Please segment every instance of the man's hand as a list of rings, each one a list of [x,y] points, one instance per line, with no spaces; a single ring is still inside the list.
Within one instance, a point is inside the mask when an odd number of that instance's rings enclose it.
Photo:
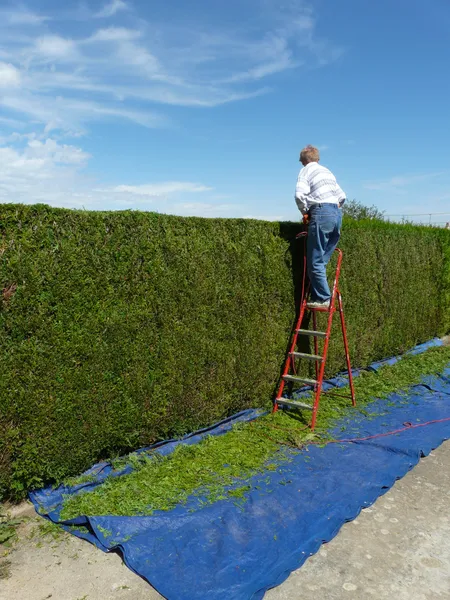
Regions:
[[[305,226],[309,225],[309,223],[310,219],[308,214],[304,214],[303,217],[303,223]]]

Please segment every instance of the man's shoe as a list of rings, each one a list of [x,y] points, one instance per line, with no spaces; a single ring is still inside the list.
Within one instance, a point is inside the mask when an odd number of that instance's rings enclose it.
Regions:
[[[326,300],[328,301],[322,301],[308,302],[307,304],[307,308],[314,309],[329,309],[330,305],[330,300]]]

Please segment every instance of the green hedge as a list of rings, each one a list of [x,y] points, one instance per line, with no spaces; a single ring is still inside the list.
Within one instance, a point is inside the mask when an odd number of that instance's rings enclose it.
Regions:
[[[301,242],[293,242],[299,224],[238,220],[186,218],[139,212],[89,212],[55,209],[45,206],[2,205],[0,209],[1,257],[0,287],[3,291],[0,315],[0,494],[21,498],[26,490],[79,472],[96,460],[198,428],[246,407],[266,405],[273,396],[291,330],[301,269]],[[398,352],[450,329],[450,232],[442,230],[390,224],[377,221],[358,222],[346,219],[341,246],[345,253],[341,287],[345,304],[353,364],[358,365]],[[335,334],[330,348],[329,374],[345,367],[340,337]]]

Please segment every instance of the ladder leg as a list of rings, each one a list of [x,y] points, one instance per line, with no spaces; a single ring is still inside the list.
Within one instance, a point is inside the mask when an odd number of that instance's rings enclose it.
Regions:
[[[316,332],[317,330],[317,316],[316,311],[313,311],[313,328]],[[314,351],[315,355],[319,355],[318,348],[318,338],[314,336]],[[315,361],[315,372],[316,380],[318,379],[319,375],[319,366],[317,361]]]
[[[326,362],[329,343],[331,332],[334,311],[335,299],[335,289],[334,289],[328,316],[328,321],[326,335],[324,343],[322,359],[319,372],[318,383],[316,384],[315,395],[311,425],[311,429],[314,430],[316,423],[317,415],[319,407],[321,394]]]
[[[346,357],[347,368],[349,376],[349,382],[351,393],[351,397],[353,406],[356,406],[356,401],[352,374],[348,343],[344,314],[343,308],[342,297],[340,291],[337,292],[339,310],[342,330],[343,339]]]
[[[306,298],[303,298],[300,309],[299,317],[298,317],[292,341],[287,360],[286,359],[281,379],[279,388],[274,403],[273,409],[273,413],[277,412],[278,408],[277,400],[281,398],[284,390],[285,384],[284,376],[289,373],[289,368],[292,363],[292,358],[291,353],[294,352],[297,344],[298,335],[297,331],[300,329],[304,316],[306,309],[306,305],[307,303]]]
[[[283,404],[312,409],[311,430],[315,429],[322,390],[334,312],[339,309],[340,318],[351,392],[352,405],[356,406],[355,392],[352,373],[342,299],[338,286],[343,254],[340,249],[336,249],[338,257],[335,276],[329,309],[321,312],[328,312],[327,328],[326,332],[318,332],[316,310],[312,309],[313,325],[313,331],[300,329],[307,309],[307,294],[302,288],[302,299],[299,313],[289,353],[285,363],[278,392],[274,402],[273,412],[278,411],[278,401]],[[282,397],[286,381],[296,381],[315,385],[314,392],[314,401],[312,406],[297,402],[290,402]],[[295,356],[310,358],[316,361],[315,365],[316,379],[312,380],[288,375],[290,368],[295,372]],[[314,355],[295,352],[298,335],[314,335]],[[325,338],[321,357],[319,353],[318,336]],[[319,367],[317,363],[318,359],[321,363]]]

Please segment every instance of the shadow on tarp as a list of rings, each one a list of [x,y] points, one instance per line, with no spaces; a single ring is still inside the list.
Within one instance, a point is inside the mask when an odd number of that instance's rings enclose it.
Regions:
[[[260,600],[267,590],[281,583],[325,542],[333,539],[344,522],[354,519],[362,508],[369,506],[417,463],[419,459],[450,437],[450,420],[365,442],[333,444],[323,447],[311,446],[300,452],[292,452],[291,462],[279,464],[276,471],[255,476],[246,481],[251,487],[243,504],[229,498],[200,508],[196,497],[168,512],[158,511],[151,516],[116,517],[112,516],[80,517],[62,524],[75,535],[88,540],[104,551],[117,550],[121,552],[127,565],[170,600],[235,600]],[[335,438],[350,437],[365,437],[401,428],[405,422],[418,424],[450,417],[450,367],[439,376],[426,377],[421,384],[412,387],[407,396],[394,394],[385,400],[377,400],[366,407],[369,417],[355,411],[340,422],[331,433]],[[58,523],[63,494],[83,493],[102,482],[111,466],[101,462],[86,473],[97,476],[98,481],[73,488],[45,489],[29,494],[39,513]],[[167,454],[179,443],[197,443],[202,437],[227,432],[237,420],[244,421],[258,417],[258,411],[245,411],[219,424],[180,440],[159,444],[154,450]],[[439,343],[434,340],[411,351],[417,353]],[[78,531],[70,525],[85,525],[89,531]],[[341,386],[341,378],[331,384]],[[382,365],[377,363],[370,368],[376,369]]]

